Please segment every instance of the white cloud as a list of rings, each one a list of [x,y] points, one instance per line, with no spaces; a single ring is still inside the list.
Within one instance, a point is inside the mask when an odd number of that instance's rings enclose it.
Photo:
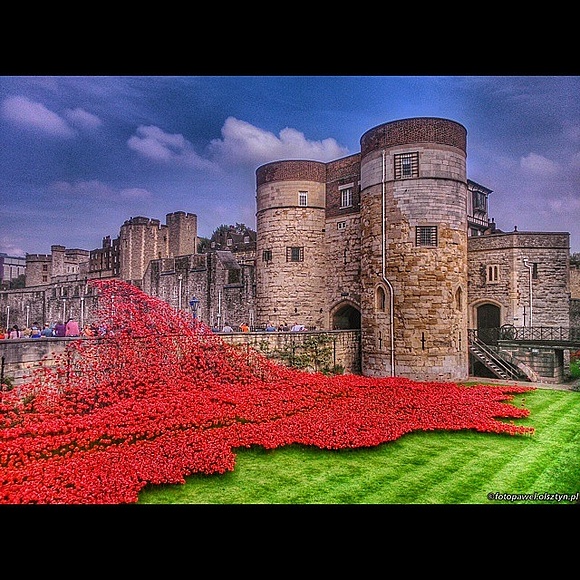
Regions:
[[[76,108],[74,109],[69,109],[64,113],[71,124],[82,129],[90,130],[95,129],[102,125],[102,121],[96,116],[80,108]]]
[[[2,102],[1,111],[2,117],[8,121],[17,125],[23,128],[40,132],[50,136],[63,137],[73,137],[75,134],[74,130],[60,116],[46,108],[43,104],[33,101],[25,97],[17,96],[7,98]]]
[[[520,167],[525,171],[537,176],[543,177],[548,177],[557,174],[560,170],[559,164],[550,160],[543,156],[531,152],[528,156],[520,158]]]
[[[222,131],[223,139],[212,140],[210,150],[214,156],[232,163],[249,163],[258,164],[281,159],[307,159],[321,161],[330,161],[348,155],[348,150],[338,145],[335,139],[329,138],[322,141],[308,141],[303,133],[291,128],[285,128],[281,130],[278,137],[271,132],[260,129],[247,122],[239,120],[230,116],[225,122]]]
[[[573,197],[572,195],[569,195],[558,198],[554,198],[547,201],[547,204],[551,211],[556,214],[571,215],[578,214],[580,211],[580,197]]]
[[[170,134],[155,126],[139,126],[136,132],[137,134],[130,137],[127,142],[128,147],[143,156],[154,161],[165,163],[173,163],[184,166],[200,169],[206,168],[207,169],[212,168],[212,164],[196,154],[191,143],[184,138],[182,134]]]

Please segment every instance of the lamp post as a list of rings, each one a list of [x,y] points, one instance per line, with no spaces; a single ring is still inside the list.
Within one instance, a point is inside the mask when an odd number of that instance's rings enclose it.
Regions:
[[[197,317],[197,313],[199,304],[199,299],[198,299],[194,296],[189,302],[190,308],[191,308],[194,321],[196,321]]]

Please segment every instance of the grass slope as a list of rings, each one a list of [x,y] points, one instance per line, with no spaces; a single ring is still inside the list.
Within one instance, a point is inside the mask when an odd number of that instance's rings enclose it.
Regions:
[[[185,485],[147,486],[140,495],[138,504],[495,504],[551,504],[570,505],[571,501],[488,499],[488,493],[512,494],[555,493],[572,495],[580,493],[580,392],[540,389],[514,396],[512,404],[530,409],[530,416],[516,423],[536,428],[534,436],[515,436],[467,431],[459,432],[416,432],[373,448],[332,451],[294,445],[282,449],[268,450],[257,448],[237,450],[236,468],[233,472],[213,476],[191,475]]]

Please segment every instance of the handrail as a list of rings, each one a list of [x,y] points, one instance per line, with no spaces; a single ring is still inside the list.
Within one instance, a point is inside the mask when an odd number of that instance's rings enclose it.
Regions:
[[[479,349],[486,355],[502,370],[506,373],[513,379],[518,379],[519,375],[510,365],[505,363],[507,362],[496,352],[490,348],[485,343],[473,335],[471,338],[471,343],[475,345]]]
[[[528,327],[518,327],[507,324],[497,328],[473,329],[469,329],[469,338],[473,337],[479,339],[480,334],[484,334],[495,341],[499,340],[520,341],[555,342],[576,342],[580,343],[580,327],[550,327],[546,326]]]

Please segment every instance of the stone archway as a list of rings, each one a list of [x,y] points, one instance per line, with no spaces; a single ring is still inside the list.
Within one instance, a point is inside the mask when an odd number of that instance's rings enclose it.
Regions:
[[[332,315],[331,326],[333,330],[344,330],[361,329],[361,318],[360,311],[350,303],[345,303],[335,309]]]

